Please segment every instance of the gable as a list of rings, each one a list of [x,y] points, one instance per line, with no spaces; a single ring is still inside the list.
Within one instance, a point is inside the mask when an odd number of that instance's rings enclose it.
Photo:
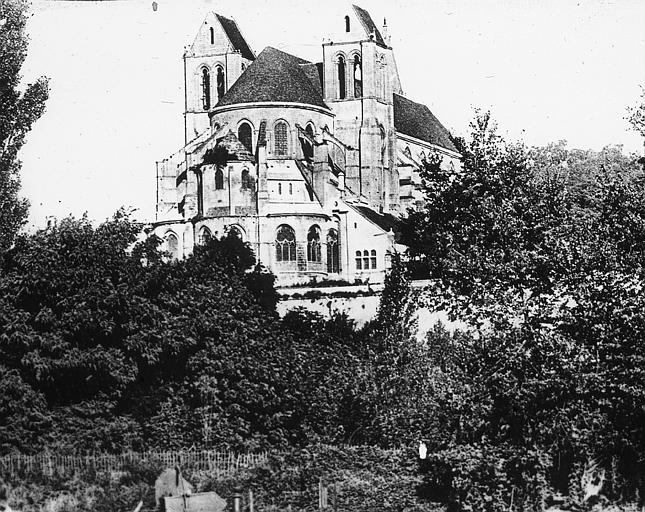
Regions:
[[[202,23],[190,48],[189,53],[198,55],[209,54],[214,55],[230,53],[235,51],[239,51],[243,57],[249,60],[254,60],[255,56],[250,47],[242,35],[236,22],[232,20],[213,12],[209,12]]]

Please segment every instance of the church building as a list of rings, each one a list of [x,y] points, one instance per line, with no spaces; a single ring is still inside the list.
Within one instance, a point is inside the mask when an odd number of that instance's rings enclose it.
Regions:
[[[322,44],[322,61],[311,62],[269,46],[256,55],[234,20],[215,13],[208,14],[184,55],[185,99],[185,145],[178,152],[157,163],[157,202],[154,232],[164,240],[165,248],[176,259],[190,254],[195,245],[232,230],[252,246],[257,258],[276,275],[278,286],[326,280],[382,282],[393,252],[405,248],[397,244],[397,218],[420,201],[418,169],[429,154],[440,154],[444,168],[460,168],[461,160],[448,132],[427,107],[404,96],[386,27],[379,30],[367,10],[350,4]]]

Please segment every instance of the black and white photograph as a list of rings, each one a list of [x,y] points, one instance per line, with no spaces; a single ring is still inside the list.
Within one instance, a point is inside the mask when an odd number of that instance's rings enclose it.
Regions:
[[[645,0],[0,0],[0,512],[645,512]]]

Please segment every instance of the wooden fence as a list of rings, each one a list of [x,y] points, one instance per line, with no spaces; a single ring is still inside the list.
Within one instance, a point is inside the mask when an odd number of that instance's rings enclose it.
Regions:
[[[0,457],[0,474],[18,475],[33,474],[40,474],[45,476],[95,472],[114,472],[123,471],[128,465],[157,462],[164,467],[180,466],[183,470],[200,471],[209,471],[218,476],[233,473],[241,469],[251,468],[267,461],[267,453],[249,454],[238,454],[231,452],[205,450],[203,451],[164,451],[130,452],[114,454],[65,455],[50,453],[43,453],[34,455],[11,454]]]

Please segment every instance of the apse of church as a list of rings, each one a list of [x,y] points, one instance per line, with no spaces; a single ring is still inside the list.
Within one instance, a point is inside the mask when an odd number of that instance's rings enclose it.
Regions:
[[[256,56],[234,19],[210,12],[184,54],[185,96],[185,146],[157,164],[157,219],[154,229],[174,257],[183,257],[206,238],[232,230],[250,244],[259,260],[276,274],[278,285],[328,279],[369,282],[382,282],[393,252],[406,249],[397,243],[398,215],[419,201],[419,171],[426,154],[441,154],[446,171],[459,169],[461,160],[446,130],[426,106],[403,97],[397,66],[385,26],[379,31],[367,10],[350,5],[322,44],[322,61],[311,62],[269,46]]]

